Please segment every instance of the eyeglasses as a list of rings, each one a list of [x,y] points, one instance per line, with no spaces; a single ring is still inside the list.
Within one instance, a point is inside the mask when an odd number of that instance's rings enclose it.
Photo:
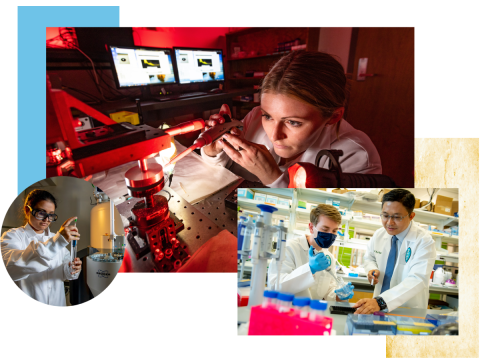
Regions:
[[[398,215],[391,216],[383,214],[380,214],[381,219],[384,221],[388,221],[390,217],[395,222],[401,222],[406,216],[396,216]]]
[[[54,214],[48,214],[46,211],[42,210],[33,209],[28,205],[27,205],[29,209],[30,209],[33,216],[38,220],[44,220],[48,218],[48,219],[50,222],[54,222],[58,219],[58,215]]]

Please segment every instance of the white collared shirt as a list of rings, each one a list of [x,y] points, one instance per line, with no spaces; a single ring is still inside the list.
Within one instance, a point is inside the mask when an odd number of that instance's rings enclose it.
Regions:
[[[339,139],[337,139],[336,130],[336,126],[326,126],[305,152],[286,164],[278,167],[284,174],[271,184],[264,184],[270,187],[279,188],[287,188],[289,183],[288,168],[296,163],[301,162],[314,163],[317,155],[320,150],[327,149],[336,149],[343,150],[344,155],[338,158],[343,172],[348,173],[375,174],[381,174],[382,170],[380,157],[374,145],[368,136],[364,133],[352,127],[349,123],[342,119],[340,124],[339,135]],[[245,139],[254,143],[264,145],[268,148],[278,165],[281,159],[274,151],[274,147],[263,128],[260,107],[258,106],[251,110],[243,120]],[[214,157],[210,157],[204,153],[203,147],[201,151],[202,158],[207,162],[211,164],[225,167],[237,175],[249,181],[259,181],[257,177],[230,159],[227,154],[223,151]],[[328,168],[327,158],[323,157],[320,161],[319,168]]]
[[[69,267],[70,253],[66,248],[68,241],[59,233],[53,234],[48,227],[43,234],[37,234],[29,224],[22,227],[9,230],[3,234],[0,240],[1,244],[2,257],[7,270],[12,279],[26,294],[34,299],[46,304],[60,306],[66,306],[64,286],[64,281],[77,279],[79,274],[71,275]]]

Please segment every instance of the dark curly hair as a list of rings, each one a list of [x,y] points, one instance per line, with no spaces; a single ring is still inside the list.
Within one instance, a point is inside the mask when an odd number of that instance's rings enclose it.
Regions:
[[[415,197],[410,191],[403,189],[394,189],[389,192],[383,195],[382,200],[382,209],[385,202],[391,202],[396,201],[401,203],[406,209],[409,215],[413,212],[415,205]]]
[[[55,198],[52,194],[47,191],[43,190],[35,189],[30,192],[26,197],[22,211],[25,219],[25,223],[27,223],[30,210],[27,206],[30,206],[33,210],[39,202],[44,200],[52,202],[57,209],[57,203]]]

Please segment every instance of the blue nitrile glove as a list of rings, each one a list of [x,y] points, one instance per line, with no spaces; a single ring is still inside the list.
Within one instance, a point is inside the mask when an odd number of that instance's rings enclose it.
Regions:
[[[315,255],[313,253],[313,249],[315,249],[311,246],[309,250],[309,264],[312,274],[314,274],[319,271],[321,271],[327,269],[330,265],[330,263],[328,259],[323,252],[321,252]]]
[[[348,300],[352,298],[354,294],[353,290],[354,288],[354,286],[350,283],[352,282],[348,282],[343,288],[335,290],[334,292],[335,292],[340,300]]]

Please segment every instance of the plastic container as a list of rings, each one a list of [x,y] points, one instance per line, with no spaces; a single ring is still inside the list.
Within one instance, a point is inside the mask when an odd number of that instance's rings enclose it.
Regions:
[[[276,291],[265,290],[264,293],[264,298],[262,304],[262,308],[272,307],[273,308],[277,308],[277,300],[278,292]]]
[[[325,316],[325,312],[327,309],[328,304],[326,301],[320,300],[312,300],[310,303],[310,307],[309,320],[312,321],[317,321],[320,317],[324,317]]]
[[[307,318],[309,314],[310,310],[310,298],[306,297],[301,297],[303,298],[294,298],[292,304],[295,311],[302,318]]]
[[[396,326],[396,322],[395,317],[389,316],[371,315],[373,314],[365,315],[361,315],[347,314],[347,320],[345,326],[345,335],[397,335]]]
[[[458,318],[457,316],[453,316],[436,314],[427,314],[426,318],[425,319],[434,325],[438,327],[438,326],[447,324],[452,323],[457,323],[458,325]]]
[[[243,241],[244,241],[245,226],[244,222],[247,218],[244,216],[240,216],[238,221],[237,224],[237,250],[242,250]],[[238,254],[236,259],[240,259],[242,255]]]
[[[396,317],[397,327],[397,335],[430,335],[436,326],[428,320],[415,318],[401,317]]]
[[[292,305],[292,301],[294,298],[294,294],[288,293],[278,293],[277,300],[278,311],[281,312],[287,312],[291,310]]]

